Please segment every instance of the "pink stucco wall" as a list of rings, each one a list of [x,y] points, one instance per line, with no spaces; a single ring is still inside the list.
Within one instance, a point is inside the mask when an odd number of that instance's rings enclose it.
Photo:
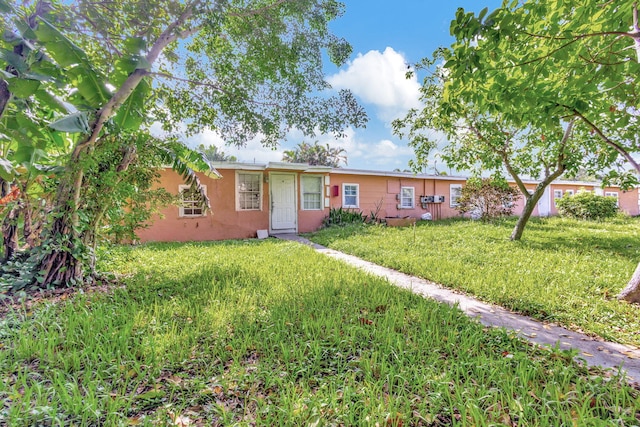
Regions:
[[[139,231],[138,235],[141,241],[200,241],[255,237],[257,229],[268,229],[268,211],[246,211],[240,212],[235,210],[235,171],[222,171],[223,179],[212,179],[199,174],[201,183],[207,187],[207,194],[211,203],[212,210],[200,217],[179,217],[179,206],[169,206],[162,210],[163,218],[155,217],[150,227]],[[180,176],[172,170],[162,170],[161,175],[161,185],[172,194],[178,194],[179,185],[184,184]],[[263,191],[263,198],[262,205],[267,207],[266,191]]]
[[[236,169],[218,169],[223,178],[214,179],[198,174],[202,184],[207,187],[207,194],[211,203],[211,210],[203,216],[195,217],[179,217],[179,206],[168,206],[161,211],[161,215],[154,217],[149,227],[137,232],[140,241],[202,241],[247,238],[256,237],[257,230],[269,230],[270,213],[269,186],[268,179],[263,178],[271,172],[283,172],[278,170],[260,171],[249,171],[261,174],[262,186],[262,205],[260,210],[240,211],[236,209]],[[301,172],[292,172],[296,175],[297,232],[307,232],[319,229],[329,209],[315,210],[305,210],[301,209],[302,189],[300,184]],[[179,186],[184,184],[179,175],[172,170],[166,169],[161,172],[160,185],[173,194],[178,194]],[[324,177],[325,174],[320,173],[315,175]],[[323,196],[327,193],[323,186]]]
[[[195,217],[180,217],[178,206],[167,206],[162,212],[163,217],[156,217],[149,227],[138,232],[141,241],[205,241],[256,237],[256,230],[270,230],[270,211],[269,174],[274,173],[284,173],[295,176],[297,232],[308,232],[318,229],[329,212],[329,207],[336,208],[343,206],[343,184],[357,184],[359,189],[359,204],[357,209],[367,215],[376,210],[379,218],[390,217],[418,217],[429,211],[434,219],[443,219],[461,215],[451,204],[451,186],[465,184],[464,178],[448,177],[416,177],[399,173],[370,173],[362,171],[336,170],[329,172],[311,172],[303,170],[268,168],[255,168],[249,171],[261,174],[262,190],[262,205],[260,210],[240,211],[236,209],[236,169],[217,169],[223,178],[215,179],[200,175],[201,182],[206,186],[212,209],[203,216]],[[311,174],[322,177],[323,205],[322,210],[303,210],[301,176]],[[639,215],[638,188],[625,192],[613,187],[607,187],[602,192],[618,192],[620,209],[630,215]],[[549,215],[557,214],[553,198],[554,190],[571,190],[575,193],[581,190],[596,191],[592,184],[554,183],[549,187]],[[184,184],[178,174],[170,170],[162,170],[159,184],[174,194],[178,194],[179,185]],[[398,209],[398,197],[402,187],[414,187],[415,207],[411,209]],[[438,195],[446,197],[444,203],[430,203],[423,209],[419,198],[424,195]],[[522,210],[525,200],[521,197],[517,201],[514,213],[519,214]],[[527,188],[533,192],[536,183],[526,183]],[[538,205],[532,215],[539,216]]]

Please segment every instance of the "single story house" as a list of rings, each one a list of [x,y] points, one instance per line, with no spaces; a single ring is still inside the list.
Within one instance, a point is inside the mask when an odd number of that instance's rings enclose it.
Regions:
[[[182,194],[183,205],[166,207],[150,226],[137,232],[141,241],[205,241],[256,237],[258,230],[266,230],[269,234],[310,232],[319,228],[331,208],[355,209],[369,216],[373,211],[378,218],[391,217],[420,217],[428,211],[433,219],[442,219],[461,215],[456,209],[456,199],[467,178],[461,177],[335,168],[292,163],[272,162],[265,164],[233,163],[214,163],[219,178],[200,177],[211,203],[212,211],[204,212],[185,190],[189,189],[177,173],[169,169],[162,170],[160,185],[175,194]],[[581,189],[618,198],[620,209],[630,215],[640,215],[639,188],[624,192],[616,187],[601,188],[599,184],[591,182],[556,181],[548,187],[534,212],[533,216],[549,216],[557,213],[554,200],[566,194],[574,194]],[[514,213],[521,212],[524,202],[519,198]],[[527,187],[533,190],[538,182],[526,181]]]

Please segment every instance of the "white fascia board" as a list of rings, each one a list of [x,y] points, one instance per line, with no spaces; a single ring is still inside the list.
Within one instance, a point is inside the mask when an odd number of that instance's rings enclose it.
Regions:
[[[213,165],[209,171],[196,171],[196,172],[205,174],[205,176],[206,176],[213,179],[219,179],[223,177]],[[163,165],[160,167],[166,170],[173,170],[173,167],[170,165]]]
[[[233,162],[215,162],[211,163],[213,167],[219,169],[242,170],[259,171],[263,171],[267,168],[266,164],[249,163]]]
[[[318,166],[310,165],[306,163],[299,163],[277,162],[270,162],[267,166],[268,169],[279,170],[289,170],[307,172],[328,173],[332,171],[332,168],[327,166]]]
[[[383,171],[363,170],[339,168],[333,168],[330,172],[334,174],[357,175],[392,177],[412,179],[428,179],[452,181],[465,181],[469,179],[466,177],[423,174],[416,174],[404,172]]]

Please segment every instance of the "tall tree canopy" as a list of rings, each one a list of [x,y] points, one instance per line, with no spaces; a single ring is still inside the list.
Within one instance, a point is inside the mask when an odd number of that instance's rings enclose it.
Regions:
[[[490,13],[486,8],[477,14],[459,9],[450,27],[455,43],[449,48],[442,50],[443,66],[447,79],[442,88],[442,109],[456,114],[471,105],[488,118],[497,115],[519,129],[542,129],[562,123],[574,123],[573,127],[583,135],[585,131],[596,138],[583,137],[579,142],[584,153],[583,170],[596,172],[607,180],[615,180],[624,185],[636,184],[640,166],[634,157],[640,150],[638,135],[638,109],[640,93],[636,79],[640,71],[640,31],[637,6],[634,0],[595,2],[569,2],[562,0],[505,0],[500,8]],[[640,286],[640,264],[629,285]],[[640,301],[640,294],[625,299]]]
[[[200,144],[197,148],[204,156],[209,162],[233,162],[238,161],[236,157],[232,155],[228,155],[220,149],[215,145],[205,146],[204,144]]]
[[[115,135],[121,135],[117,170],[125,171],[135,157],[135,148],[126,135],[159,120],[167,130],[176,130],[186,122],[188,133],[211,127],[229,143],[241,145],[251,138],[260,137],[266,145],[275,145],[292,127],[312,136],[316,131],[340,134],[346,125],[361,126],[366,120],[366,114],[347,90],[332,96],[323,95],[328,86],[322,75],[322,55],[326,52],[331,60],[339,64],[352,52],[347,42],[329,33],[328,23],[342,13],[342,4],[332,0],[192,0],[184,2],[173,0],[96,2],[81,0],[66,2],[24,2],[19,5],[0,0],[0,9],[6,30],[0,57],[0,63],[4,69],[0,82],[1,132],[11,146],[1,165],[5,171],[16,171],[15,154],[25,145],[34,146],[35,139],[14,128],[21,122],[30,123],[31,134],[43,133],[43,139],[62,140],[64,170],[60,178],[39,261],[35,268],[43,285],[68,284],[82,279],[86,244],[84,237],[91,222],[79,210],[86,204],[89,194],[86,174],[97,153],[109,146]],[[185,176],[190,166],[203,165],[201,158],[170,143],[160,149]],[[36,148],[47,150],[52,143],[46,142]]]
[[[307,163],[311,165],[317,165],[328,166],[336,168],[340,167],[341,162],[347,163],[346,150],[339,147],[331,147],[327,144],[321,146],[317,140],[314,144],[310,144],[303,141],[296,146],[293,150],[288,150],[283,153],[283,161],[294,163]]]

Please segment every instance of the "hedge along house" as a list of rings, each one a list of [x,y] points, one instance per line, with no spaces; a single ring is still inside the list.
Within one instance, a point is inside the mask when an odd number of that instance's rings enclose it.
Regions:
[[[229,163],[217,163],[213,165],[219,174],[218,178],[199,175],[211,202],[211,211],[204,212],[190,195],[180,176],[170,169],[161,170],[160,185],[173,194],[182,194],[182,206],[168,206],[148,227],[137,232],[141,241],[198,241],[249,238],[262,234],[300,233],[313,231],[321,227],[331,208],[353,209],[378,218],[404,217],[419,218],[428,212],[433,220],[460,216],[456,208],[456,201],[467,178],[435,175],[418,175],[400,172],[386,172],[323,167],[304,164],[272,162],[267,164]],[[639,215],[639,190],[623,191],[616,187],[601,188],[598,183],[584,182],[556,181],[549,186],[534,211],[533,216],[547,216],[557,214],[554,199],[581,191],[589,191],[617,197],[620,209],[630,215]],[[520,214],[524,203],[523,198],[519,198],[513,213]],[[532,192],[538,182],[528,180],[525,184]]]

